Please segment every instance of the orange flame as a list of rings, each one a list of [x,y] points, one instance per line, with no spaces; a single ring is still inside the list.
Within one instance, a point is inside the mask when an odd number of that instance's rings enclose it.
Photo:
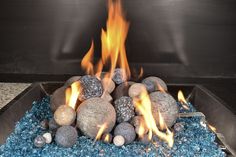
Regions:
[[[74,109],[75,109],[77,100],[80,93],[80,83],[78,82],[74,82],[71,86],[71,88],[67,88],[65,93],[66,95],[66,105],[67,105],[73,108]]]
[[[143,76],[144,70],[143,72],[143,67],[140,68],[140,74],[139,72],[138,79],[139,79]]]
[[[107,127],[107,123],[103,123],[105,124],[99,125],[98,124],[99,130],[95,138],[95,141],[99,140],[101,137],[104,131]]]
[[[123,69],[126,76],[128,79],[130,76],[130,71],[126,55],[125,42],[127,36],[129,25],[124,16],[121,5],[121,1],[119,0],[114,1],[112,0],[108,0],[108,19],[106,25],[106,30],[102,29],[101,33],[102,53],[102,58],[98,63],[96,70],[96,74],[101,72],[104,64],[109,63],[111,64],[110,71],[110,77],[112,76],[116,67],[118,66]],[[82,67],[87,70],[86,71],[87,73],[92,74],[94,73],[94,68],[93,67],[92,60],[94,48],[93,41],[91,47],[89,50],[82,60]]]
[[[145,122],[141,121],[140,122],[138,130],[138,133],[137,133],[139,136],[139,138],[143,138],[145,133],[144,123]]]
[[[213,126],[209,124],[208,125],[208,126],[210,129],[211,130],[215,133],[216,133],[216,128]]]
[[[87,53],[83,58],[81,62],[81,65],[83,69],[85,69],[87,74],[89,74],[93,75],[94,73],[94,67],[92,62],[93,58],[94,50],[94,44],[92,40],[91,46],[88,52]]]
[[[189,108],[187,104],[188,104],[184,96],[182,91],[180,89],[178,92],[178,100],[181,104],[183,107],[184,108],[188,110],[189,110]]]
[[[108,135],[110,134],[106,134],[104,140],[104,142],[109,142],[111,140],[111,136]]]
[[[165,93],[166,92],[164,88],[158,83],[157,84],[158,89],[160,92],[164,92]]]
[[[163,130],[166,128],[166,123],[165,125],[164,119],[161,114],[159,110],[158,109],[159,122],[160,129]]]
[[[140,98],[134,98],[134,105],[144,118],[145,123],[149,131],[148,134],[149,141],[150,140],[152,139],[152,134],[154,133],[160,138],[166,141],[170,147],[172,147],[174,142],[174,137],[173,139],[174,134],[166,127],[166,133],[162,132],[158,129],[154,118],[152,114],[151,103],[150,99],[146,90],[141,93]],[[164,124],[164,119],[163,122]]]
[[[71,95],[71,88],[67,88],[65,92],[65,96],[66,100],[65,104],[69,104]]]

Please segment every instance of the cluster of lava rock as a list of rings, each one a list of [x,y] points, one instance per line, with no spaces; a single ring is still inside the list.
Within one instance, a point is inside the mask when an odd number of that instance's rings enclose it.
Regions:
[[[136,139],[143,140],[145,141],[145,139],[136,138],[139,130],[140,124],[144,122],[144,117],[135,109],[133,99],[139,97],[140,93],[144,90],[148,91],[152,106],[152,113],[157,125],[158,125],[159,119],[158,112],[160,112],[167,126],[170,127],[175,123],[178,115],[178,107],[175,100],[167,91],[167,86],[164,81],[157,77],[151,76],[144,79],[139,83],[128,81],[121,69],[116,69],[112,77],[112,80],[105,77],[103,72],[100,77],[88,75],[82,76],[75,76],[66,81],[64,85],[56,90],[51,96],[51,108],[54,115],[53,119],[50,120],[48,124],[49,129],[55,137],[54,138],[57,144],[64,147],[70,147],[75,144],[78,136],[78,132],[92,139],[98,138],[97,137],[100,127],[105,124],[101,137],[101,140],[108,143],[113,142],[116,146],[120,146],[131,143]],[[77,102],[76,109],[74,109],[66,104],[65,91],[75,82],[79,82],[81,89]],[[143,131],[147,134],[148,130]],[[37,145],[37,138],[35,142]]]

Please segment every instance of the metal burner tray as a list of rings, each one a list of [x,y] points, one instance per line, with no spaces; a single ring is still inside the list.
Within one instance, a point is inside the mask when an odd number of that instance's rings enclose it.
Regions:
[[[206,117],[207,122],[216,127],[218,132],[219,132],[217,141],[222,147],[229,156],[236,155],[236,138],[235,134],[236,130],[236,117],[226,106],[223,101],[214,95],[208,90],[202,86],[193,84],[168,84],[168,89],[170,93],[174,96],[176,96],[179,89],[181,89],[188,98],[188,99],[195,107],[199,111],[203,113]],[[24,115],[26,111],[32,107],[32,102],[42,99],[46,95],[50,95],[54,90],[63,85],[63,82],[46,82],[42,83],[34,83],[4,107],[0,111],[0,144],[4,143],[6,139],[13,130],[16,122],[20,120]]]

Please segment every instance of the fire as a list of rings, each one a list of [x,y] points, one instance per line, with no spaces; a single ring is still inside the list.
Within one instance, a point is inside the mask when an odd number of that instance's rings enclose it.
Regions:
[[[112,0],[108,0],[108,18],[106,24],[106,30],[102,28],[101,34],[102,52],[102,57],[97,64],[96,73],[97,74],[101,73],[104,65],[108,63],[111,64],[110,67],[110,72],[108,77],[112,76],[116,67],[118,66],[124,70],[125,75],[129,78],[131,74],[130,73],[128,62],[126,55],[125,43],[128,32],[129,24],[126,20],[121,6],[121,1],[119,0],[114,1]],[[94,49],[94,45],[92,41],[92,43],[90,49],[84,57],[81,63],[82,67],[85,69],[88,74],[94,74],[94,67],[92,61]]]
[[[168,129],[164,123],[164,122],[163,118],[159,118],[162,119],[159,123],[163,123],[161,124],[166,127],[166,133],[160,131],[157,126],[154,118],[152,114],[151,102],[149,96],[148,97],[148,93],[146,90],[142,92],[139,98],[134,98],[134,105],[144,118],[145,124],[147,126],[148,130],[148,136],[149,140],[151,140],[153,135],[153,133],[157,135],[160,138],[166,141],[170,147],[172,147],[174,142],[174,137],[173,139],[174,134]],[[142,134],[142,131],[141,129],[139,136],[143,135]],[[160,113],[159,115],[161,115]]]
[[[208,125],[208,126],[210,129],[211,130],[215,133],[216,133],[216,128],[213,126],[209,124]]]
[[[110,138],[109,134],[106,134],[104,140],[104,142],[109,142],[111,137]]]
[[[107,127],[107,123],[103,123],[105,124],[99,125],[98,124],[99,130],[95,138],[95,141],[99,140],[101,137],[104,131]]]
[[[94,73],[94,67],[92,62],[94,51],[94,45],[93,40],[90,48],[86,55],[84,56],[81,62],[81,65],[83,69],[85,69],[87,74],[89,74],[93,75]]]
[[[178,92],[178,101],[182,104],[183,108],[187,109],[188,111],[189,109],[189,108],[187,104],[188,104],[184,96],[182,91],[180,89]]]
[[[138,80],[139,79],[143,76],[144,70],[143,72],[143,67],[141,67],[140,72],[138,76]]]
[[[144,126],[145,126],[143,121],[141,121],[139,126],[138,133],[136,133],[140,136],[138,137],[141,138],[144,136],[145,132],[145,130]]]
[[[76,108],[76,104],[78,97],[80,93],[80,83],[78,82],[74,82],[71,86],[71,88],[67,88],[65,93],[66,95],[66,105],[67,105],[73,108],[74,109]]]
[[[164,88],[158,83],[157,84],[158,90],[161,92],[166,92]]]
[[[158,112],[159,120],[159,125],[161,130],[164,130],[166,127],[164,120],[164,119],[161,114],[159,110]]]

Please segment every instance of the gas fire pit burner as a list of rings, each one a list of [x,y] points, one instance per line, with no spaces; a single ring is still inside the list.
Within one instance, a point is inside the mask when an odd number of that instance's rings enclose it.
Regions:
[[[108,17],[106,25],[106,29],[102,29],[101,36],[101,57],[96,64],[93,63],[94,49],[94,42],[92,41],[90,48],[81,61],[82,68],[86,71],[86,75],[80,76],[74,76],[62,84],[37,84],[26,96],[19,100],[14,104],[4,108],[1,112],[0,119],[1,126],[0,130],[1,140],[0,157],[13,156],[131,156],[186,156],[223,157],[230,153],[234,154],[234,150],[231,146],[236,143],[230,139],[232,132],[228,134],[227,128],[221,130],[222,134],[218,133],[218,125],[213,124],[217,127],[217,130],[206,121],[206,117],[216,114],[220,106],[222,110],[220,114],[224,114],[228,119],[233,117],[227,109],[222,107],[219,103],[214,104],[217,108],[209,109],[212,105],[215,99],[210,96],[206,97],[206,93],[199,87],[187,86],[183,86],[183,90],[191,90],[185,92],[190,95],[189,99],[185,99],[181,86],[168,86],[161,78],[154,76],[143,78],[143,68],[140,69],[140,73],[135,76],[131,72],[126,55],[125,42],[128,33],[129,23],[126,19],[122,9],[120,0],[108,0]],[[207,112],[203,113],[203,106],[207,108]],[[218,119],[222,120],[222,115],[217,115]],[[204,97],[209,101],[203,103]],[[178,87],[178,93],[174,87]],[[198,96],[203,93],[203,97]],[[235,116],[231,123],[235,121]],[[53,85],[57,85],[55,89]],[[177,100],[173,96],[177,96]]]
[[[0,116],[2,126],[0,130],[1,136],[1,143],[3,143],[7,137],[6,143],[0,147],[0,156],[79,156],[158,156],[185,156],[187,155],[192,156],[196,155],[201,156],[224,156],[230,153],[226,147],[218,140],[215,133],[209,128],[205,122],[205,116],[202,112],[198,112],[191,104],[195,104],[197,108],[200,108],[208,103],[212,103],[208,100],[205,104],[200,101],[198,95],[204,95],[205,89],[199,86],[173,85],[168,86],[168,89],[171,94],[176,95],[179,88],[189,95],[189,109],[187,110],[178,102],[178,106],[180,109],[180,114],[171,130],[174,130],[174,138],[175,142],[171,149],[166,143],[156,136],[153,137],[151,141],[143,139],[136,140],[136,141],[129,144],[118,147],[113,144],[109,144],[109,141],[102,141],[104,138],[96,142],[93,140],[85,136],[80,132],[74,145],[69,148],[65,148],[59,145],[55,141],[55,132],[46,127],[46,130],[41,123],[46,119],[49,120],[53,118],[53,114],[50,108],[50,98],[46,95],[52,95],[50,94],[63,84],[59,83],[44,83],[42,84],[36,84],[26,90],[27,93],[18,100],[7,105]],[[52,142],[48,144],[44,140],[41,148],[36,147],[34,143],[35,138],[40,135],[44,135],[48,131],[53,137]],[[18,109],[21,115],[10,115],[9,113]],[[16,125],[14,130],[14,121],[21,118],[19,122]],[[29,101],[34,101],[32,105],[30,105]],[[205,113],[207,118],[209,113]],[[59,126],[54,127],[58,128]]]

